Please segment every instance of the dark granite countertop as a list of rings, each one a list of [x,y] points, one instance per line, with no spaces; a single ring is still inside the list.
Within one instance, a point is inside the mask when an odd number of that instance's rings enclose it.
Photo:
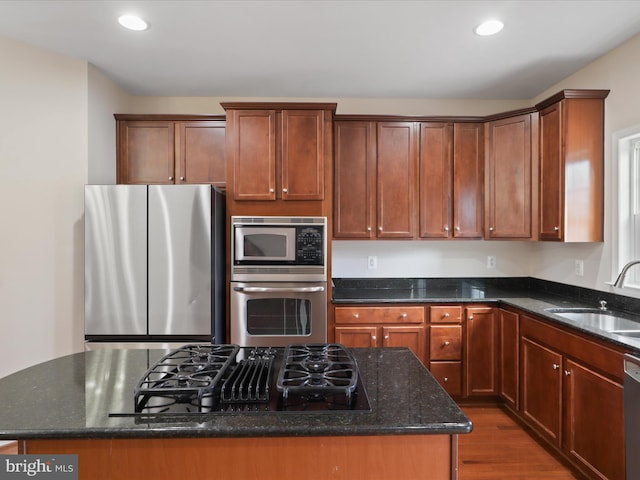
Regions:
[[[353,349],[371,406],[371,412],[322,413],[262,412],[217,413],[141,420],[131,416],[110,416],[114,413],[133,411],[135,385],[149,366],[165,354],[165,350],[129,349],[105,349],[69,355],[34,366],[0,379],[0,439],[70,438],[198,437],[324,436],[349,435],[450,434],[469,433],[472,428],[471,422],[416,357],[406,348],[386,348],[382,349]]]
[[[568,327],[628,349],[636,354],[640,354],[640,338],[625,337],[580,324],[546,311],[549,308],[565,307],[598,308],[600,300],[606,300],[608,309],[621,316],[640,323],[640,299],[557,283],[530,278],[515,277],[517,278],[439,278],[383,279],[372,278],[360,279],[333,279],[332,300],[335,305],[352,305],[374,303],[492,303],[514,307],[537,316]]]

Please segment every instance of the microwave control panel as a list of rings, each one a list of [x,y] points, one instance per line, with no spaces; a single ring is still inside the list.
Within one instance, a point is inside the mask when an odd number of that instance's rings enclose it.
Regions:
[[[296,257],[297,263],[315,265],[324,265],[324,226],[298,226],[296,229]]]

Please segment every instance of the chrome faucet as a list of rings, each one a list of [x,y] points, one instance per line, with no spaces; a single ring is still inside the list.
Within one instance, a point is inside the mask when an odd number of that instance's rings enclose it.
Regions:
[[[633,260],[626,264],[622,269],[616,280],[613,285],[614,286],[618,288],[623,288],[624,281],[626,274],[630,267],[631,267],[635,265],[640,264],[640,260]]]

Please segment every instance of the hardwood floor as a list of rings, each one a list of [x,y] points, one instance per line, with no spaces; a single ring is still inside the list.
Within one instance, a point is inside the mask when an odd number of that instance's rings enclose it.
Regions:
[[[520,480],[571,480],[583,478],[576,475],[528,434],[523,427],[497,406],[464,406],[460,407],[473,422],[474,428],[471,434],[459,436],[459,480],[499,479]]]

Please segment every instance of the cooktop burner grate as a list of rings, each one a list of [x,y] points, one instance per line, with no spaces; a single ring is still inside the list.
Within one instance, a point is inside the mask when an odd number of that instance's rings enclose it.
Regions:
[[[222,387],[221,396],[221,402],[224,404],[238,404],[269,403],[269,392],[273,368],[276,352],[274,348],[256,348],[251,351],[247,359],[240,360],[240,361],[231,374],[225,381]]]
[[[348,403],[351,403],[353,393],[358,381],[358,371],[356,362],[351,353],[343,346],[339,344],[310,344],[308,345],[289,345],[285,350],[283,362],[279,372],[277,388],[282,394],[285,405],[291,395],[298,395],[310,399],[324,399],[329,396],[344,395]]]
[[[189,405],[194,408],[208,410],[214,404],[213,392],[230,365],[235,360],[239,347],[235,345],[186,345],[165,355],[149,369],[145,373],[135,388],[135,411],[140,412],[145,408],[153,407],[156,411],[172,405],[177,404]]]

